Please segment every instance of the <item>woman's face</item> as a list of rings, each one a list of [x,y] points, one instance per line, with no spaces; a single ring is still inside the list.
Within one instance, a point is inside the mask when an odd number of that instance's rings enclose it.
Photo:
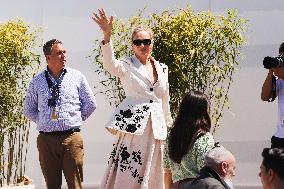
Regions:
[[[151,54],[151,53],[153,46],[153,42],[150,35],[147,31],[138,31],[134,36],[132,42],[132,48],[135,54],[138,58],[142,58],[143,59],[148,58]]]

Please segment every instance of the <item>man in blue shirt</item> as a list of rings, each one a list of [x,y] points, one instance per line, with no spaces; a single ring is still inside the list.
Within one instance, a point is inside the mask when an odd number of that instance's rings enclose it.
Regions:
[[[78,71],[66,66],[66,51],[62,44],[62,42],[56,39],[52,39],[43,45],[43,50],[47,63],[47,69],[35,76],[32,80],[27,91],[24,103],[24,115],[37,124],[37,129],[39,133],[37,140],[37,145],[39,153],[39,158],[41,167],[46,183],[48,189],[60,189],[62,182],[62,170],[63,172],[69,189],[77,189],[82,188],[81,182],[83,181],[83,141],[80,132],[81,123],[88,118],[96,108],[96,104],[94,95],[84,75]]]

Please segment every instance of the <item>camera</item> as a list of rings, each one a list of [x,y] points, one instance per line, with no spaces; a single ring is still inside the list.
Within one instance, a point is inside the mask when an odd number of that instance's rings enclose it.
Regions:
[[[263,59],[263,64],[264,68],[269,69],[279,67],[284,67],[284,56],[282,55],[277,56],[279,57],[270,57],[268,56]]]

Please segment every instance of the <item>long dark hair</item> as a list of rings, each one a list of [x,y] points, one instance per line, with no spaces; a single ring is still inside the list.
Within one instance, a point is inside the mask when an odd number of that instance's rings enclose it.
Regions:
[[[189,149],[194,143],[196,139],[197,132],[201,131],[201,134],[203,134],[210,131],[211,127],[211,120],[208,111],[208,99],[206,95],[199,91],[189,91],[184,97],[180,105],[178,114],[174,122],[171,130],[170,130],[168,146],[169,148],[169,156],[175,163],[180,163],[184,155],[186,155]]]

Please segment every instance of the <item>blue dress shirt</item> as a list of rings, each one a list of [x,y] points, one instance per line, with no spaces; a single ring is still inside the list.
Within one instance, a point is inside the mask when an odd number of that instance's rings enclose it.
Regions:
[[[48,105],[48,101],[51,97],[51,93],[48,86],[45,75],[45,70],[32,79],[28,88],[24,102],[24,115],[37,124],[37,130],[47,132],[58,131],[62,131],[74,128],[78,128],[82,125],[82,121],[86,120],[96,108],[96,103],[94,95],[84,75],[81,72],[65,66],[66,72],[62,79],[61,84],[59,96],[58,100],[56,102],[56,112],[59,119],[53,120],[51,118],[51,113],[54,109]],[[60,81],[55,80],[49,73],[50,80],[55,84]]]

